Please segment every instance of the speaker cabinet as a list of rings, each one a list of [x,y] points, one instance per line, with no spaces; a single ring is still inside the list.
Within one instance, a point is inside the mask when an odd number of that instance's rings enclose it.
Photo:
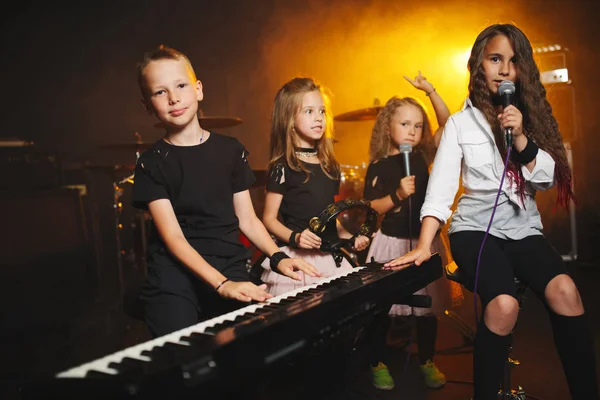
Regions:
[[[547,85],[547,98],[552,108],[553,114],[558,124],[560,132],[565,142],[573,142],[577,140],[578,136],[577,128],[575,87],[570,83],[556,83]]]
[[[536,54],[536,59],[540,72],[540,76],[542,83],[546,88],[548,101],[552,107],[553,114],[558,123],[560,131],[565,142],[574,142],[577,138],[577,129],[578,125],[577,120],[575,88],[573,84],[572,74],[573,68],[573,58],[570,50],[559,45],[553,45],[549,46],[534,46]]]

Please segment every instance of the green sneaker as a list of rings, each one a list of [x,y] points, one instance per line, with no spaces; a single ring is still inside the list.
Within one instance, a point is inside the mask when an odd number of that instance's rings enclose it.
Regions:
[[[378,389],[385,390],[392,390],[395,386],[394,381],[392,377],[389,372],[388,367],[380,361],[376,367],[371,367],[373,385]]]
[[[420,369],[424,375],[424,379],[425,383],[428,387],[436,389],[443,387],[446,383],[446,377],[437,367],[430,359],[424,365],[420,365]]]

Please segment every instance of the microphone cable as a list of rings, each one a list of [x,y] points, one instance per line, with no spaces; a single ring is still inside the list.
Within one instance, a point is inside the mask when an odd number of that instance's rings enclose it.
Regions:
[[[408,196],[408,221],[409,241],[409,251],[413,251],[413,245],[412,224],[412,202],[411,200],[412,196]]]
[[[491,227],[497,207],[500,195],[501,194],[504,181],[507,174],[507,169],[511,151],[511,147],[507,145],[507,151],[506,158],[504,164],[504,170],[502,175],[501,180],[496,197],[495,202],[486,231],[479,250],[476,267],[474,287],[473,291],[474,295],[474,313],[475,318],[476,326],[478,326],[479,320],[478,316],[477,297],[477,292],[478,280],[481,257],[483,249],[485,243]]]

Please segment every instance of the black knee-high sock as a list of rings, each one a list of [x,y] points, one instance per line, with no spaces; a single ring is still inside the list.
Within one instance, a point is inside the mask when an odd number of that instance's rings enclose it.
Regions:
[[[559,315],[550,311],[550,317],[552,325],[556,347],[563,365],[565,373],[573,400],[580,400],[587,399],[594,400],[598,399],[599,394],[596,379],[596,366],[594,354],[594,349],[586,317],[584,315],[572,317]]]
[[[417,344],[420,364],[424,364],[429,360],[433,360],[435,352],[435,345],[437,334],[437,317],[434,315],[427,315],[416,317]]]
[[[503,375],[504,364],[508,356],[508,348],[510,339],[510,335],[504,336],[497,335],[489,330],[481,317],[475,338],[473,359],[474,367],[474,400],[496,400],[498,391],[500,387]]]
[[[370,357],[371,366],[377,366],[378,362],[389,363],[387,355],[386,339],[387,333],[391,324],[387,311],[376,315],[370,324],[365,329],[365,341],[370,349],[371,354]]]

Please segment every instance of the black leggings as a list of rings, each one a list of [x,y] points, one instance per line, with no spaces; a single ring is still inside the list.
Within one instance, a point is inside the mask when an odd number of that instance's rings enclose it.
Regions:
[[[561,257],[541,234],[518,240],[505,240],[492,236],[488,236],[482,253],[478,276],[477,291],[483,305],[482,316],[487,305],[496,297],[503,294],[517,298],[514,277],[518,278],[531,289],[544,304],[549,312],[556,346],[563,365],[573,400],[598,399],[593,345],[585,316],[569,317],[558,315],[551,311],[545,297],[545,290],[549,282],[558,275],[567,274],[567,269]],[[474,351],[474,390],[475,400],[497,399],[497,392],[503,375],[503,366],[508,354],[508,336],[500,336],[490,331],[482,318],[477,330]],[[450,241],[453,258],[467,279],[467,288],[473,291],[475,280],[478,254],[485,232],[466,231],[450,234]]]
[[[141,294],[141,298],[144,303],[145,320],[152,336],[157,337],[176,331],[247,305],[247,303],[222,298],[216,291],[197,276],[188,268],[176,261],[162,249],[150,257],[148,265],[148,275]],[[225,276],[233,281],[248,281],[249,277],[245,267],[245,260],[243,256],[229,258],[203,255],[203,259],[222,272]]]
[[[568,273],[565,265],[560,256],[541,235],[530,236],[520,240],[506,240],[488,235],[482,254],[479,270],[477,288],[484,309],[492,299],[499,295],[506,294],[516,298],[516,287],[514,281],[514,276],[518,278],[530,288],[542,302],[546,305],[545,290],[548,283],[558,275]],[[452,255],[456,263],[467,278],[467,288],[472,291],[475,280],[478,253],[484,236],[484,232],[467,231],[450,234],[450,241]]]

